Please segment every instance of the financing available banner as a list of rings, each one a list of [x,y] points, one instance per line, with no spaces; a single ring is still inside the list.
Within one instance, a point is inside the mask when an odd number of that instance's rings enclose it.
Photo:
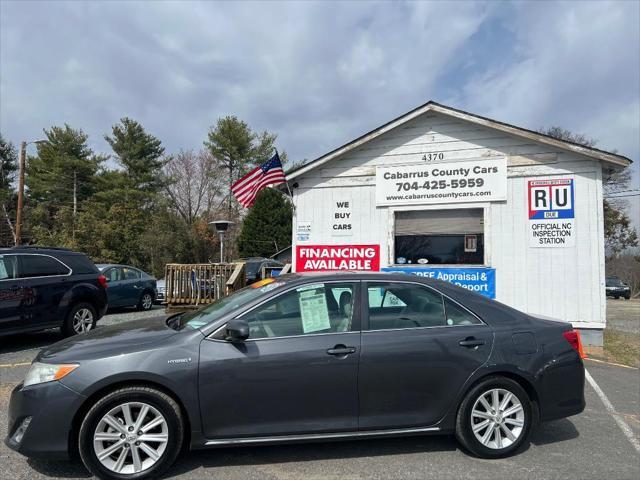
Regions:
[[[355,270],[378,271],[380,268],[380,245],[353,245],[300,245],[296,247],[296,272],[323,271],[348,270]]]
[[[395,166],[376,166],[376,205],[457,203],[462,202],[489,201],[506,201],[507,185],[507,158],[495,158],[443,163],[403,165]]]

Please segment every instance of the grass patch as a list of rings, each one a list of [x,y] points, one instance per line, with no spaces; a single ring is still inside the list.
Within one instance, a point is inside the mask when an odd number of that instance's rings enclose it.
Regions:
[[[607,328],[604,331],[604,360],[625,365],[636,367],[640,367],[640,334],[624,332]],[[593,355],[595,357],[599,359],[600,355]]]

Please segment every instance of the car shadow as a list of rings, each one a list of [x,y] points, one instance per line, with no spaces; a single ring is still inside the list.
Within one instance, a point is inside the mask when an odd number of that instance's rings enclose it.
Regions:
[[[64,338],[59,329],[46,330],[46,331],[16,334],[9,335],[3,338],[3,342],[0,343],[0,354],[5,354],[16,353],[32,349],[40,349],[59,341]]]
[[[28,465],[43,476],[54,478],[94,478],[84,467],[80,460],[74,461],[49,460],[30,458],[27,461]]]
[[[545,423],[539,426],[533,433],[531,437],[531,443],[537,446],[541,446],[571,440],[577,438],[580,434],[571,420],[565,418],[558,420]]]
[[[189,473],[201,468],[212,469],[233,466],[264,465],[297,462],[334,460],[420,453],[453,452],[461,449],[453,435],[427,435],[406,437],[352,441],[321,442],[297,444],[245,447],[233,447],[195,451],[182,454],[163,478],[169,478]],[[59,461],[35,459],[28,459],[29,466],[45,477],[72,478],[87,478],[92,477],[79,461]],[[537,446],[552,444],[577,438],[580,434],[568,418],[543,424],[533,434],[530,442]],[[528,450],[528,446],[518,453],[523,454]]]

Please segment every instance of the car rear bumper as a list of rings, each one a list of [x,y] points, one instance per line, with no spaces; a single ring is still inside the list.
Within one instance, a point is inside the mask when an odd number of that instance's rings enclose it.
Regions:
[[[550,421],[575,415],[584,411],[586,405],[584,396],[585,376],[584,364],[576,352],[572,350],[566,354],[558,357],[546,368],[541,380],[540,397],[541,421]]]
[[[21,383],[14,389],[11,395],[8,416],[8,430],[5,444],[10,448],[27,457],[62,458],[69,458],[69,441],[73,418],[84,397],[59,382],[55,381],[24,388]],[[32,418],[20,441],[16,442],[14,435],[27,417]]]

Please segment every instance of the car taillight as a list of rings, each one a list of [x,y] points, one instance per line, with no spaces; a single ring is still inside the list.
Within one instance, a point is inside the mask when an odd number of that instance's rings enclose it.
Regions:
[[[106,277],[103,275],[99,275],[98,280],[99,283],[102,287],[106,289],[108,285]]]
[[[584,352],[579,331],[575,330],[571,330],[563,332],[564,337],[578,353],[582,359],[588,358]]]

